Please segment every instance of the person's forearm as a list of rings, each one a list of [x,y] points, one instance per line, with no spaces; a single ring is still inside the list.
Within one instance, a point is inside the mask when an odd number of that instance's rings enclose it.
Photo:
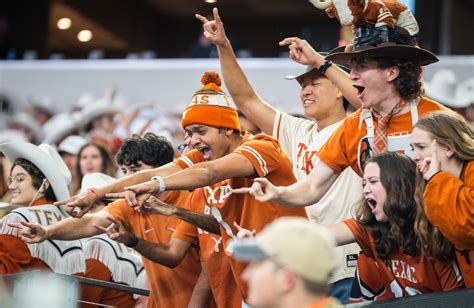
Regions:
[[[227,39],[225,44],[217,46],[222,72],[226,87],[233,99],[240,109],[247,104],[250,104],[249,100],[258,98],[252,87],[237,61],[230,42]]]
[[[167,176],[183,169],[173,162],[172,162],[158,168],[145,170],[140,171],[130,176],[124,177],[109,185],[104,186],[96,189],[98,195],[101,199],[108,193],[118,192],[122,192],[125,187],[134,185],[149,181],[151,177],[156,176]]]
[[[141,238],[138,238],[138,244],[132,248],[144,257],[152,261],[160,264],[170,268],[174,268],[180,264],[184,256],[185,255],[181,256],[175,252],[170,244],[152,243],[145,240]]]
[[[199,213],[188,210],[180,207],[176,207],[176,212],[172,215],[183,220],[201,229],[214,234],[220,235],[220,230],[218,221],[212,216]]]
[[[212,299],[212,294],[211,289],[209,284],[207,270],[205,262],[201,262],[202,271],[194,287],[192,295],[188,305],[189,308],[196,307],[209,307]]]
[[[75,240],[89,237],[103,233],[102,231],[94,227],[94,220],[92,214],[87,214],[81,218],[72,218],[70,217],[62,220],[52,225],[46,227],[47,232],[47,236],[49,239],[62,240]]]
[[[273,132],[273,127],[276,110],[257,95],[239,64],[232,49],[231,43],[227,39],[225,45],[218,46],[218,50],[222,73],[225,84],[233,100],[239,109],[249,121],[253,123],[266,133],[271,135]]]
[[[192,190],[196,188],[212,185],[222,179],[218,176],[217,172],[213,172],[212,168],[208,168],[211,164],[208,162],[203,162],[190,167],[183,170],[179,172],[168,176],[162,179],[166,182],[166,191],[177,190]]]

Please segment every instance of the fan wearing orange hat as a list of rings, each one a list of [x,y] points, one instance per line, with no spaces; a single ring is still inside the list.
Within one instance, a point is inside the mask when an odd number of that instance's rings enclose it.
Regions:
[[[216,302],[219,306],[240,306],[241,301],[246,298],[246,285],[241,282],[240,276],[246,265],[229,258],[237,231],[234,222],[249,229],[261,230],[265,225],[281,216],[297,216],[306,217],[305,209],[289,209],[278,206],[272,202],[257,202],[249,196],[234,195],[231,190],[251,185],[255,176],[266,176],[276,182],[287,185],[295,182],[290,161],[276,140],[266,135],[252,135],[247,132],[241,132],[237,112],[231,100],[221,89],[221,79],[216,72],[205,72],[201,79],[203,87],[195,93],[189,105],[185,110],[182,117],[182,124],[192,149],[174,162],[182,171],[166,176],[155,176],[150,181],[134,186],[126,187],[127,193],[112,194],[108,196],[122,197],[126,194],[129,205],[138,210],[147,210],[157,214],[172,215],[185,220],[179,224],[172,238],[198,245],[207,268],[209,283]],[[144,204],[151,193],[160,193],[172,190],[191,190],[195,189],[186,204],[166,205],[152,205]],[[170,259],[168,251],[173,251],[173,240],[167,245],[155,246],[152,261],[163,263]],[[143,240],[138,238],[136,248],[140,249]]]

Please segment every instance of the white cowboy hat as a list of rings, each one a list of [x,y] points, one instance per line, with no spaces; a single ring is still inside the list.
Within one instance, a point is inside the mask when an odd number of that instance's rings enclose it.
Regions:
[[[87,139],[81,136],[75,135],[71,135],[64,139],[58,146],[58,151],[59,153],[64,152],[75,155],[77,155],[82,147],[83,146],[88,142]]]
[[[0,130],[0,144],[8,142],[19,141],[27,142],[27,137],[26,139],[25,135],[18,131],[13,129],[3,129],[5,130]]]
[[[472,86],[471,89],[470,99],[466,92],[466,91],[456,89],[459,87],[455,72],[449,69],[441,69],[435,72],[430,82],[426,81],[424,82],[425,94],[426,96],[439,102],[450,107],[459,108],[465,108],[473,101],[472,96]]]
[[[106,174],[96,172],[95,173],[91,173],[84,175],[83,179],[82,179],[80,192],[81,194],[87,191],[88,189],[93,188],[97,188],[110,184],[114,183],[118,180]],[[114,200],[116,199],[101,198],[104,200]]]
[[[85,106],[80,112],[78,119],[78,124],[81,129],[88,125],[91,121],[100,116],[108,114],[115,114],[119,112],[119,108],[114,105],[109,101],[105,99],[99,99],[93,103]]]
[[[29,115],[23,112],[21,112],[14,115],[10,118],[9,117],[8,123],[10,127],[15,124],[20,125],[27,128],[28,129],[35,135],[35,138],[38,142],[43,139],[43,131],[40,125]]]
[[[53,147],[47,144],[42,144],[38,146],[25,142],[11,142],[9,143],[0,144],[0,151],[4,153],[8,160],[13,163],[16,159],[21,158],[28,160],[41,170],[49,182],[57,199],[62,200],[69,198],[69,191],[68,186],[71,181],[71,174],[68,168],[62,159]]]
[[[61,113],[54,116],[50,119],[43,125],[43,129],[46,135],[42,142],[47,144],[56,145],[66,136],[70,134],[79,127],[77,126],[78,120],[78,113]]]

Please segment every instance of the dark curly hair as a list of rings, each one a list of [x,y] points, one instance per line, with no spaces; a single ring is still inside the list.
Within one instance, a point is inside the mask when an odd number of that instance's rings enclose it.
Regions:
[[[13,163],[10,170],[10,175],[15,166],[19,166],[23,168],[30,175],[32,179],[32,184],[35,189],[39,189],[43,181],[46,177],[39,168],[28,160],[22,158],[18,158]],[[52,202],[58,201],[50,184],[44,192],[44,197],[47,201]]]
[[[382,69],[385,69],[396,66],[399,68],[399,74],[394,81],[395,88],[402,98],[406,100],[410,100],[416,98],[422,94],[422,87],[421,76],[422,70],[421,66],[413,62],[408,61],[400,59],[394,59],[376,58],[372,60],[374,60],[377,62],[377,66]]]
[[[174,151],[172,145],[165,137],[156,135],[156,134],[149,132],[142,137],[136,134],[129,138],[125,139],[119,151],[116,155],[116,161],[118,165],[137,165],[139,161],[140,161],[155,168],[167,164],[173,160]]]

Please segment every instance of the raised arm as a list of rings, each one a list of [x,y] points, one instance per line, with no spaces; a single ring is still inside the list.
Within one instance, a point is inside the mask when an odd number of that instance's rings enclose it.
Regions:
[[[319,161],[315,168],[310,173],[308,177],[289,186],[275,186],[265,178],[256,178],[252,187],[232,190],[235,193],[249,193],[259,201],[262,202],[273,200],[287,207],[294,208],[299,208],[308,206],[318,202],[326,193],[338,177],[337,173],[323,162]]]
[[[324,56],[315,51],[306,40],[302,40],[296,37],[289,37],[291,38],[286,38],[279,43],[282,46],[288,46],[291,59],[301,64],[313,66],[319,69],[319,68],[325,61]],[[325,72],[326,77],[339,89],[343,95],[354,107],[358,108],[361,106],[361,102],[357,95],[357,91],[355,87],[353,87],[352,82],[349,76],[346,72],[335,65],[331,65]]]
[[[256,94],[244,73],[238,63],[229,40],[226,36],[224,27],[219,15],[217,8],[213,9],[214,20],[210,21],[206,18],[200,15],[196,14],[196,18],[200,20],[203,24],[204,34],[217,48],[219,56],[223,78],[226,86],[235,103],[239,109],[249,120],[260,128],[264,132],[271,135],[273,132],[274,119],[276,115],[276,110]]]

